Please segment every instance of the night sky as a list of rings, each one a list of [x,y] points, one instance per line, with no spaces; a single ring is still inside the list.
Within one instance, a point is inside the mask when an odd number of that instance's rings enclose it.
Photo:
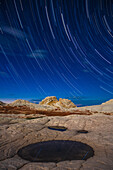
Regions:
[[[72,99],[70,100],[80,101],[81,105],[86,100],[86,105],[91,103],[87,101],[93,101],[92,104],[96,104],[96,101],[104,101],[113,98],[113,0],[0,0],[0,100],[6,100],[8,101],[21,98],[22,99],[41,99],[47,96],[53,96]]]

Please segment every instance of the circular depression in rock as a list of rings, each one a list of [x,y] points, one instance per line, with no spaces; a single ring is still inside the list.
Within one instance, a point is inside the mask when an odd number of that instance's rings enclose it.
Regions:
[[[79,130],[76,132],[81,133],[88,133],[88,131],[86,130]]]
[[[48,126],[48,129],[53,130],[62,131],[66,131],[68,129],[66,127],[62,126]]]
[[[94,155],[94,151],[93,150],[89,145],[79,142],[75,141],[63,140],[53,140],[51,141],[46,141],[33,144],[28,145],[22,148],[18,151],[18,155],[22,158],[26,160],[28,160],[34,162],[57,162],[69,160],[86,160]]]

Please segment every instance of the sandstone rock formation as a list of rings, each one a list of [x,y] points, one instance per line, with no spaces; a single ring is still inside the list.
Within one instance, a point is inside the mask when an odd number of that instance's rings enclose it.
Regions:
[[[102,114],[96,114],[88,116],[82,115],[73,115],[61,117],[57,116],[58,117],[49,117],[37,118],[32,120],[17,118],[17,115],[13,115],[12,117],[8,117],[8,115],[4,115],[0,114],[0,169],[3,170],[18,170],[16,169],[23,170],[112,170],[113,168],[113,130],[112,132],[113,126],[113,116],[110,116]],[[80,160],[64,161],[56,163],[48,162],[31,162],[23,159],[17,155],[18,150],[23,147],[30,144],[42,141],[48,141],[50,140],[69,140],[82,142],[87,144],[93,148],[94,152],[94,156],[90,158],[85,161],[84,159]],[[48,129],[48,126],[64,126],[68,129],[66,131],[62,132]],[[85,130],[89,133],[78,133],[79,130]],[[88,152],[83,154],[84,156],[89,153]],[[37,154],[37,149],[36,152]]]
[[[77,107],[71,100],[65,99],[60,98],[58,102],[57,101],[56,106],[58,106],[62,108],[68,108],[66,109],[75,108]]]
[[[53,106],[57,108],[64,109],[76,108],[76,106],[71,100],[65,99],[60,98],[58,102],[57,98],[54,96],[50,96],[52,97],[47,97],[40,102],[39,104],[42,105],[48,105]]]
[[[18,170],[16,169],[25,170],[37,169],[40,170],[69,170],[88,170],[95,169],[109,170],[113,170],[113,131],[112,133],[113,125],[113,114],[109,115],[102,114],[104,112],[113,113],[113,99],[104,103],[100,105],[94,106],[81,107],[77,107],[70,101],[66,99],[59,99],[59,102],[55,97],[51,97],[50,101],[48,96],[47,100],[44,99],[45,104],[34,104],[24,100],[18,100],[6,106],[0,106],[0,169],[3,170]],[[21,158],[17,155],[18,150],[23,147],[30,144],[43,141],[48,141],[50,140],[68,140],[77,141],[85,143],[89,145],[93,148],[94,152],[94,156],[85,161],[84,159],[80,160],[64,161],[56,163],[52,162],[44,163],[32,162],[25,160]],[[63,126],[67,128],[67,130],[62,132],[49,129],[50,126]],[[41,115],[44,111],[50,115],[52,113],[58,116],[47,116]],[[89,133],[80,133],[81,131],[83,132],[87,131]],[[55,111],[56,108],[60,108],[60,111],[57,110]],[[85,111],[89,109],[91,111]],[[84,153],[84,157],[87,153]],[[76,113],[77,115],[72,114]]]
[[[13,101],[15,102],[10,103],[10,106],[24,106],[25,104],[25,106],[29,104],[30,104],[30,102],[26,100],[19,99],[17,100]]]
[[[99,113],[97,112],[113,113],[113,99],[110,100],[106,102],[101,104],[102,105],[97,105],[81,107],[76,107],[76,105],[72,102],[70,101],[72,100],[65,99],[61,99],[60,97],[59,102],[55,96],[51,96],[53,97],[47,97],[44,99],[38,104],[31,103],[28,101],[24,100],[20,100],[20,99],[13,102],[8,105],[11,106],[26,106],[32,109],[35,109],[41,111],[53,111],[55,110],[68,111],[72,113],[73,111],[73,113],[77,111],[77,110],[80,111],[88,111],[95,112]]]
[[[100,105],[96,105],[83,107],[79,107],[79,110],[83,110],[81,111],[86,110],[88,110],[94,112],[102,112],[109,113],[113,113],[113,99],[112,99],[108,101],[104,103],[103,103]]]
[[[113,99],[111,99],[109,100],[104,103],[101,104],[103,105],[112,104],[113,106]]]
[[[24,100],[18,99],[20,100],[17,100],[9,104],[9,106],[13,106],[13,107],[17,106],[17,107],[21,106],[25,106],[30,108],[31,109],[35,109],[41,111],[47,111],[54,110],[54,107],[49,105],[43,105],[32,103],[26,100]]]
[[[47,97],[40,102],[39,104],[42,105],[47,105],[54,106],[58,101],[56,97],[54,96],[50,96],[52,97]]]
[[[7,104],[1,101],[0,102],[0,106],[3,106],[7,105]]]

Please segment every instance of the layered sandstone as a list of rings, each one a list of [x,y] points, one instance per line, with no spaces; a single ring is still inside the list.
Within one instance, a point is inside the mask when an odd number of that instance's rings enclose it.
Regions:
[[[97,113],[101,112],[102,113],[113,113],[113,99],[110,100],[106,102],[101,104],[102,105],[97,105],[81,107],[76,107],[76,106],[71,100],[65,99],[60,98],[58,102],[57,98],[54,96],[50,97],[47,97],[44,99],[38,104],[31,103],[28,101],[24,100],[20,100],[20,99],[13,102],[8,105],[11,106],[26,106],[32,109],[35,109],[41,111],[53,111],[55,110],[68,111],[72,113],[72,112],[76,112],[77,110],[80,111],[88,111]]]
[[[50,96],[52,97],[47,97],[40,102],[39,104],[42,105],[47,105],[54,106],[58,101],[56,97],[54,96]]]
[[[57,108],[64,109],[76,108],[76,106],[71,100],[65,99],[60,98],[58,102],[57,98],[54,96],[50,97],[47,97],[40,102],[39,104],[42,105],[48,105],[53,106]]]
[[[56,105],[62,108],[68,108],[66,109],[75,108],[77,107],[71,100],[65,99],[60,98],[58,102],[57,101]]]
[[[96,112],[107,113],[113,113],[113,99],[112,99],[108,101],[104,103],[103,103],[100,105],[96,105],[83,107],[79,107],[79,110],[83,111],[88,110],[92,112]]]
[[[19,99],[17,100],[13,101],[15,102],[10,103],[10,106],[25,106],[30,104],[30,102],[26,100]]]
[[[102,114],[96,114],[87,116],[83,115],[73,115],[61,117],[57,116],[58,117],[44,117],[32,119],[32,120],[24,118],[17,118],[17,114],[10,117],[6,114],[4,118],[2,114],[0,114],[0,169],[7,170],[18,170],[16,169],[23,170],[50,170],[48,169],[55,170],[69,170],[67,169],[74,170],[89,170],[93,169],[112,170],[113,168],[113,133],[111,129],[113,129],[113,116],[110,116]],[[83,159],[79,160],[62,161],[57,163],[53,162],[32,162],[25,160],[18,156],[17,152],[21,148],[30,144],[31,144],[43,141],[49,141],[51,140],[65,140],[78,141],[86,144],[92,147],[94,151],[94,156],[86,160]],[[48,129],[48,126],[63,126],[67,128],[67,130],[63,132]],[[82,130],[83,131],[88,131],[88,133],[77,133]],[[36,150],[36,156],[39,151]],[[84,155],[89,154],[87,151]],[[67,154],[69,154],[69,150],[67,150]]]
[[[1,101],[0,102],[0,106],[3,106],[7,105],[7,104]]]

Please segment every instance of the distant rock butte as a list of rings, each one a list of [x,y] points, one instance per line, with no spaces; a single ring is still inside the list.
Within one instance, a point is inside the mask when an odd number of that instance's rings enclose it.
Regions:
[[[11,103],[10,102],[10,106],[21,106],[25,105],[30,104],[30,102],[26,100],[19,99],[15,101]]]
[[[71,100],[65,99],[60,98],[58,102],[57,98],[54,96],[50,97],[47,97],[40,102],[39,104],[42,105],[48,105],[53,106],[59,108],[67,108],[65,109],[76,108],[77,107]]]
[[[60,98],[58,102],[56,104],[57,106],[69,109],[72,108],[76,108],[77,107],[71,100],[65,99]]]
[[[39,104],[42,105],[49,105],[54,106],[54,103],[55,105],[58,101],[56,97],[54,96],[50,96],[52,97],[47,97],[40,102]]]

